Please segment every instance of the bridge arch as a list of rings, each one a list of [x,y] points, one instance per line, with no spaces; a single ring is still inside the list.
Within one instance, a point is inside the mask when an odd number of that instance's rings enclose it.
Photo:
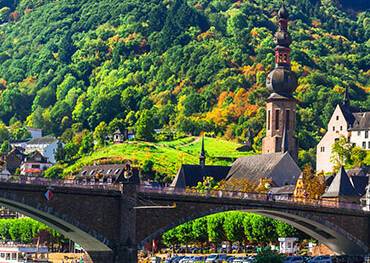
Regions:
[[[314,238],[320,242],[328,246],[332,250],[338,254],[355,255],[362,255],[368,253],[368,247],[360,240],[341,228],[333,224],[327,220],[315,217],[315,215],[307,216],[307,214],[301,215],[288,210],[286,211],[281,211],[271,208],[255,208],[241,209],[240,207],[226,206],[219,206],[219,207],[197,212],[197,213],[182,217],[178,217],[170,223],[159,228],[145,237],[140,243],[142,245],[153,239],[157,238],[166,231],[187,222],[206,216],[223,212],[234,211],[239,211],[257,214],[282,221],[290,225]]]
[[[16,201],[6,198],[0,197],[0,205],[25,215],[42,223],[48,226],[57,231],[69,239],[79,244],[87,251],[101,252],[112,253],[112,249],[108,245],[109,243],[101,236],[97,233],[90,233],[87,229],[77,222],[70,222],[67,217],[68,216],[61,215],[49,208],[40,206],[36,206],[28,205],[23,202]]]

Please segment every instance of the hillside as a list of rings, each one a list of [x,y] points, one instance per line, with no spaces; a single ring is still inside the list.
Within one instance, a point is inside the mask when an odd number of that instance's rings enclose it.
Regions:
[[[105,160],[109,160],[109,162],[119,162],[123,160],[132,160],[136,166],[142,166],[146,160],[152,160],[154,163],[154,170],[160,173],[171,177],[175,175],[181,164],[199,164],[199,157],[201,146],[201,141],[199,137],[190,137],[188,138],[165,142],[154,143],[142,142],[137,142],[133,141],[120,144],[111,145],[100,149],[91,154],[80,159],[73,165],[64,170],[64,174],[67,175],[71,173],[79,172],[82,166],[97,163],[104,163]],[[252,154],[249,152],[243,152],[238,150],[242,145],[234,142],[213,138],[205,138],[206,159],[206,163],[210,165],[230,165],[236,158]]]
[[[17,1],[1,1],[0,19],[2,23],[0,28],[0,118],[6,125],[16,123],[41,128],[48,134],[59,136],[73,149],[71,158],[88,153],[93,148],[82,145],[81,132],[85,136],[103,125],[130,127],[138,132],[138,139],[153,140],[153,129],[169,130],[177,133],[198,135],[202,132],[210,132],[228,139],[250,140],[257,152],[261,144],[265,123],[264,103],[268,94],[265,88],[266,73],[273,67],[273,34],[276,29],[276,13],[281,0],[236,1],[232,0],[109,0],[58,0],[21,0]],[[341,99],[345,87],[349,87],[354,107],[358,110],[364,110],[370,106],[370,14],[359,0],[356,13],[349,14],[337,5],[337,1],[299,0],[285,1],[291,13],[290,31],[293,39],[292,68],[300,78],[296,96],[300,102],[298,113],[298,139],[302,150],[300,156],[301,163],[312,162],[315,145],[325,131],[326,124],[335,106]],[[0,142],[7,140],[6,136],[0,136]]]

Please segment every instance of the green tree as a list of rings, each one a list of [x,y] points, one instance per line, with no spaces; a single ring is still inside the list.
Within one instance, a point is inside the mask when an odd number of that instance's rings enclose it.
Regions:
[[[92,133],[89,132],[85,134],[82,139],[80,148],[79,149],[79,154],[80,156],[85,155],[91,153],[94,148],[94,141]]]
[[[93,135],[94,140],[96,144],[95,145],[96,147],[100,147],[104,146],[108,135],[108,130],[107,126],[105,122],[100,122],[98,126],[95,129]]]
[[[338,171],[339,168],[349,162],[351,159],[352,144],[348,142],[348,140],[343,136],[342,136],[332,145],[331,162],[333,163],[335,171]]]
[[[152,113],[148,110],[144,110],[141,114],[140,117],[137,122],[135,128],[135,137],[139,140],[149,141],[153,141],[154,139],[154,129],[155,125]]]

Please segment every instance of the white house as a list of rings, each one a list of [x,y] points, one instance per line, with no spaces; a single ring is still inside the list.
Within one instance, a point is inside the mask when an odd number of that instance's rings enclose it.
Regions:
[[[50,136],[44,136],[46,137],[37,138],[30,140],[32,141],[27,142],[27,144],[25,148],[25,153],[31,153],[36,151],[40,152],[43,156],[47,158],[48,161],[54,164],[56,162],[55,155],[57,151],[59,140],[54,137]]]
[[[53,165],[48,161],[48,159],[42,155],[39,151],[34,151],[34,152],[30,154],[22,164],[20,168],[20,171],[21,175],[30,176],[38,176],[42,175],[42,173],[50,167]]]
[[[335,110],[328,124],[327,131],[317,146],[316,165],[316,172],[333,172],[333,165],[330,161],[332,144],[342,136],[348,139],[348,141],[366,150],[370,150],[370,141],[369,137],[370,123],[370,112],[355,113],[351,111],[349,103],[348,92],[343,103],[336,106]]]
[[[31,141],[32,139],[41,138],[42,136],[42,129],[27,127],[28,132],[31,134]]]

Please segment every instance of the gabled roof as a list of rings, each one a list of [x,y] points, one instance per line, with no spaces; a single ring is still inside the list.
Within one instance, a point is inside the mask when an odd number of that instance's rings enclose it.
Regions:
[[[347,104],[339,104],[339,106],[347,123],[348,123],[349,127],[352,127],[355,121],[355,119],[354,115],[353,115],[349,105]]]
[[[355,189],[349,177],[343,167],[341,167],[339,171],[326,191],[322,197],[332,197],[349,196],[354,196],[352,197],[359,196],[359,195]]]
[[[351,129],[352,130],[370,130],[370,112],[359,112],[357,113],[353,113],[355,120]]]
[[[171,185],[173,187],[178,188],[195,187],[199,182],[203,182],[206,177],[213,177],[217,182],[221,181],[225,179],[230,169],[230,166],[212,166],[208,165],[204,166],[198,165],[193,165],[183,164],[177,174]]]
[[[25,162],[28,163],[48,163],[48,162],[47,158],[42,155],[39,151],[35,151],[31,153],[30,154],[26,159]]]
[[[28,142],[27,145],[31,145],[44,144],[50,144],[58,140],[54,137],[50,136],[43,136],[45,137],[35,138],[33,139]]]
[[[238,158],[233,164],[231,169],[226,179],[227,180],[231,179],[231,178],[239,180],[247,179],[250,182],[258,184],[260,181],[260,179],[267,178],[271,178],[273,182],[273,185],[280,186],[288,184],[295,184],[296,181],[301,173],[301,171],[293,159],[288,152],[284,153],[275,153],[256,155],[245,157]]]

